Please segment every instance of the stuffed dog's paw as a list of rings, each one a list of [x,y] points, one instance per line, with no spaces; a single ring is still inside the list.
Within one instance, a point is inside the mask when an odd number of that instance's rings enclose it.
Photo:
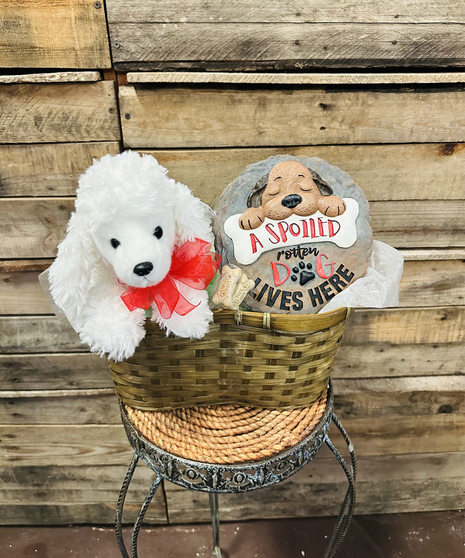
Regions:
[[[257,208],[249,208],[243,213],[239,219],[239,224],[242,229],[246,230],[255,229],[259,227],[263,223],[265,219],[262,206]]]
[[[144,328],[132,322],[128,322],[116,324],[109,324],[104,328],[96,327],[96,323],[87,322],[80,331],[80,337],[83,343],[89,344],[91,351],[102,356],[106,354],[110,360],[117,362],[133,356],[135,350],[145,335]]]
[[[318,204],[318,208],[321,213],[326,216],[331,217],[335,217],[343,214],[346,210],[346,205],[344,201],[340,198],[333,195],[320,198]]]
[[[111,296],[97,301],[92,305],[80,328],[79,333],[82,342],[88,344],[92,351],[102,356],[106,353],[111,360],[118,361],[131,357],[145,334],[144,324],[145,318],[143,310],[138,309],[133,312],[129,312],[122,302],[120,298]]]
[[[166,330],[167,334],[173,333],[174,335],[185,338],[200,339],[205,336],[209,329],[209,325],[213,318],[213,314],[208,305],[208,295],[206,291],[197,292],[197,300],[190,300],[194,304],[198,303],[198,306],[184,316],[173,313],[171,317],[166,319],[154,315],[152,319],[156,321],[162,329]]]

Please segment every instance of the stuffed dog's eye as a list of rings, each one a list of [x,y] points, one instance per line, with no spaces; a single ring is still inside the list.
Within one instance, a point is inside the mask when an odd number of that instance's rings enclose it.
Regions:
[[[121,244],[117,239],[113,238],[112,238],[110,242],[113,248],[115,249]]]
[[[159,239],[163,236],[163,231],[161,227],[159,226],[155,228],[154,233],[153,233],[156,238]]]
[[[301,174],[299,174],[298,177],[306,178],[305,177],[305,176]]]

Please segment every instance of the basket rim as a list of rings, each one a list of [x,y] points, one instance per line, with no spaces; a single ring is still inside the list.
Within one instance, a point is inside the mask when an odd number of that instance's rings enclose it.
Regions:
[[[314,322],[320,322],[327,319],[337,318],[337,322],[348,316],[352,313],[353,309],[345,307],[341,307],[334,310],[326,312],[322,312],[315,314],[293,314],[271,313],[251,311],[252,310],[237,311],[226,309],[213,310],[214,315],[215,317],[221,314],[238,316],[242,316],[244,318],[262,316],[262,317],[269,316],[271,320],[276,320],[283,319],[289,322],[305,322],[311,324]]]
[[[299,334],[312,333],[336,326],[347,319],[354,310],[346,307],[342,307],[332,311],[315,314],[286,314],[266,313],[251,311],[237,311],[226,309],[213,310],[213,322],[216,324],[222,324],[257,328],[290,334],[294,333]],[[148,317],[145,324],[146,329],[152,333],[160,327]]]

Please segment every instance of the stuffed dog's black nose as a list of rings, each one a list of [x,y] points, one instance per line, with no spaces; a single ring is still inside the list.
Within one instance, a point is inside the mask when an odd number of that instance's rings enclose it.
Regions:
[[[139,276],[143,276],[147,275],[152,271],[154,266],[151,262],[144,262],[136,265],[133,270],[134,273]]]
[[[296,206],[302,202],[302,197],[299,195],[295,194],[291,194],[283,198],[282,202],[281,202],[285,207],[292,208],[296,207]]]

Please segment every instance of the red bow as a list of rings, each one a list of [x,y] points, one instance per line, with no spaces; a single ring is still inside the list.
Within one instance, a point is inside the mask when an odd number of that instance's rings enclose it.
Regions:
[[[203,290],[207,287],[215,275],[220,265],[221,257],[215,253],[210,253],[211,244],[197,238],[193,241],[188,241],[173,252],[170,270],[166,277],[157,285],[145,288],[129,287],[121,296],[122,300],[130,311],[140,308],[148,310],[155,301],[161,316],[165,319],[170,318],[174,312],[182,316],[186,315],[198,306],[190,303],[179,291],[175,283],[174,279],[197,290]]]

